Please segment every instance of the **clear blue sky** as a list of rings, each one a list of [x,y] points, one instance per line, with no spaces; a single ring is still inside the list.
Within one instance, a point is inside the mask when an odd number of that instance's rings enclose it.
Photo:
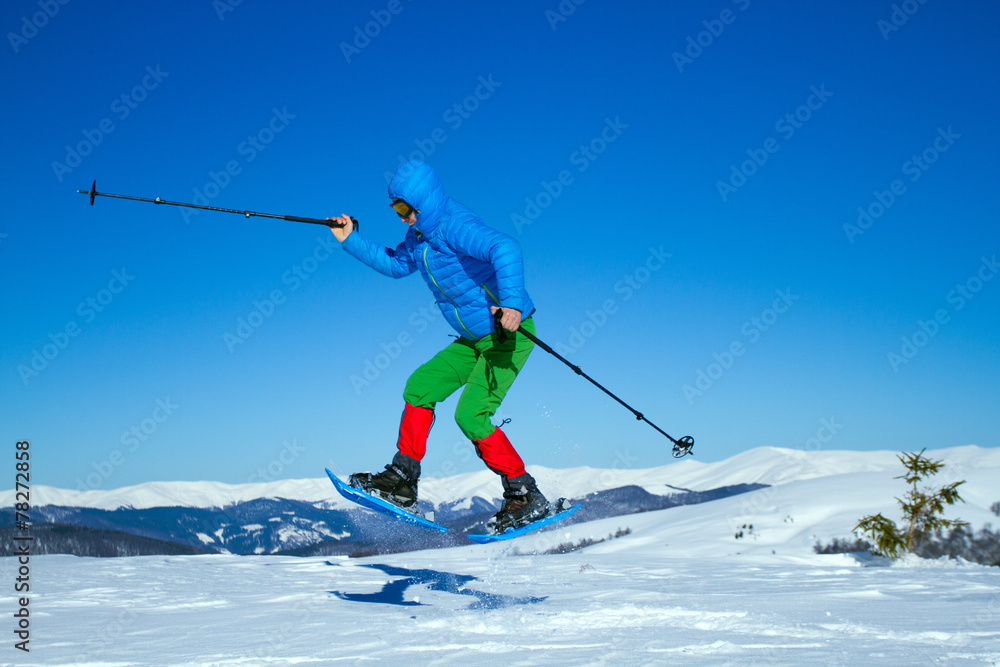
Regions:
[[[2,4],[3,52],[0,374],[0,444],[31,440],[33,483],[104,489],[157,480],[216,480],[234,483],[381,468],[393,453],[405,377],[451,339],[419,276],[393,282],[343,254],[323,227],[104,199],[91,208],[79,193],[97,179],[101,191],[303,216],[355,215],[367,235],[394,246],[406,230],[387,205],[385,176],[405,157],[424,155],[450,194],[522,243],[539,335],[674,436],[694,435],[698,460],[716,461],[752,447],[914,450],[964,444],[1000,446],[1000,318],[997,78],[997,3],[892,2],[766,3],[750,0],[689,3],[535,2],[502,3],[366,2],[276,4],[198,0],[163,5],[16,0]],[[544,352],[537,349],[497,415],[527,462],[549,466],[650,467],[671,461],[666,440]],[[454,398],[441,404],[424,469],[429,474],[481,469],[453,422]]]

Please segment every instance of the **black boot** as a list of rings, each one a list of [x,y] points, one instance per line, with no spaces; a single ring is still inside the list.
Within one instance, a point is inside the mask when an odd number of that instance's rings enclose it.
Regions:
[[[368,473],[356,473],[349,476],[349,485],[353,487],[378,496],[404,509],[415,509],[417,501],[417,483],[420,473],[420,465],[418,461],[397,452],[392,463],[386,466],[384,471],[376,474]]]
[[[503,478],[504,494],[504,503],[501,509],[487,523],[487,528],[495,534],[503,533],[509,528],[518,528],[539,519],[544,518],[550,514],[550,504],[538,490],[534,479],[527,472],[513,478]]]

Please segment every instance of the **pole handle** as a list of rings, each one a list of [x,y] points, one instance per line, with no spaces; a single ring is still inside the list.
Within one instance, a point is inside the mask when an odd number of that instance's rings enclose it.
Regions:
[[[282,216],[283,220],[313,224],[321,224],[330,227],[335,227],[340,228],[345,226],[344,223],[337,222],[327,219],[320,219],[295,216]],[[351,215],[351,219],[355,225],[355,229],[359,226],[359,221]]]

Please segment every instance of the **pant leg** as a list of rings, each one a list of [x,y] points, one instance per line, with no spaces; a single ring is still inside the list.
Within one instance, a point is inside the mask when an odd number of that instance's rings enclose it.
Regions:
[[[472,342],[460,338],[444,348],[427,362],[416,369],[407,380],[403,395],[405,402],[417,407],[427,408],[433,410],[437,403],[445,399],[466,383],[476,365],[479,354]]]
[[[526,337],[515,334],[502,344],[498,343],[495,334],[476,342],[475,347],[481,354],[467,377],[467,382],[456,407],[456,421],[466,437],[475,442],[488,438],[497,429],[490,420],[495,413],[527,359],[535,344]],[[533,319],[529,318],[522,323],[523,328],[534,335],[535,329]]]
[[[404,403],[404,409],[400,419],[400,424],[397,442],[398,453],[394,459],[394,464],[406,471],[408,478],[413,479],[420,478],[420,463],[426,452],[426,444],[429,433],[435,421],[435,415],[432,409],[415,406],[409,403]]]
[[[504,487],[506,491],[508,485],[506,480],[526,474],[524,463],[500,427],[495,427],[493,433],[485,438],[472,441],[477,453],[490,470],[502,476],[505,480]]]
[[[465,383],[475,364],[479,354],[472,343],[460,339],[450,344],[413,372],[407,381],[403,396],[405,401],[397,442],[397,453],[392,461],[412,480],[420,477],[420,463],[426,452],[426,441],[435,419],[434,410],[436,403],[446,398]]]

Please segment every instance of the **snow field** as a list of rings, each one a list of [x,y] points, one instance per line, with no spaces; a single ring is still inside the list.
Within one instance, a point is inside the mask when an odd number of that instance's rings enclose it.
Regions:
[[[102,560],[50,555],[36,560],[32,651],[28,660],[4,646],[4,664],[75,665],[273,665],[395,662],[410,665],[439,665],[858,664],[921,665],[925,664],[990,665],[1000,660],[1000,578],[994,567],[907,561],[902,567],[861,567],[851,556],[763,556],[668,557],[646,547],[616,554],[579,552],[544,556],[509,556],[492,545],[352,560],[222,556],[156,557]]]
[[[14,650],[11,636],[0,650],[0,663],[83,666],[376,664],[387,661],[408,665],[860,665],[1000,665],[1000,568],[911,557],[890,565],[876,558],[813,554],[812,544],[846,537],[862,515],[879,511],[898,519],[895,497],[904,493],[898,465],[865,459],[865,453],[829,452],[801,457],[786,450],[763,450],[771,464],[751,472],[763,478],[796,469],[786,483],[708,503],[555,527],[509,542],[354,559],[224,555],[111,559],[46,556],[32,557],[31,654]],[[944,451],[948,467],[934,485],[965,478],[964,503],[951,512],[977,527],[998,519],[987,507],[1000,498],[1000,465],[994,450],[959,448]],[[706,464],[691,473],[710,485],[726,478],[749,483],[721,464]],[[650,471],[633,471],[645,485],[669,484],[702,490],[696,479],[673,475],[656,480]],[[602,538],[607,540],[569,554],[542,555],[557,545]],[[551,486],[583,484],[581,472],[552,471]],[[0,559],[3,576],[11,581],[17,559]],[[0,606],[11,611],[17,604],[9,588],[0,599]],[[625,527],[631,534],[606,539]]]

